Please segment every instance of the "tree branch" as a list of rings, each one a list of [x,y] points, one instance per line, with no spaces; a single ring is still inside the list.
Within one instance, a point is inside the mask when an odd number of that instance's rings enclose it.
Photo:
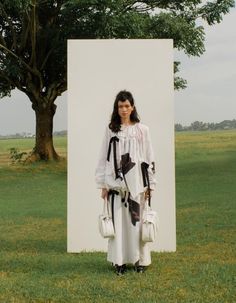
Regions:
[[[26,66],[26,69],[36,76],[38,76],[38,72],[31,68],[24,60],[19,57],[6,47],[4,45],[0,44],[0,48],[2,48],[3,49],[13,57],[21,62],[24,66],[25,68]]]
[[[43,62],[40,68],[41,71],[44,67],[48,59],[52,52],[53,52],[54,48],[51,48],[45,57]]]
[[[31,73],[35,76],[38,77],[40,84],[40,88],[44,87],[43,86],[42,79],[40,72],[36,69],[31,68],[24,60],[15,54],[10,50],[6,47],[4,45],[0,44],[0,48],[2,48],[3,49],[13,57],[22,63],[25,68]]]
[[[8,18],[8,15],[5,10],[2,3],[0,1],[0,10],[2,10],[2,12],[8,22],[12,32],[13,38],[13,42],[11,47],[11,51],[13,48],[16,49],[16,33],[12,22],[10,18],[9,16]]]
[[[36,55],[35,51],[36,45],[36,2],[37,1],[33,0],[32,7],[32,11],[31,26],[31,52],[30,65],[36,68]]]
[[[66,79],[63,79],[61,82],[56,84],[54,83],[50,86],[49,87],[47,93],[47,98],[49,102],[47,103],[52,104],[54,104],[53,103],[57,97],[61,95],[65,90],[66,92],[67,87],[67,83]]]
[[[65,90],[66,92],[67,86],[67,82],[65,78],[64,80],[60,82],[57,86],[57,96],[60,96]]]
[[[1,32],[0,37],[0,43],[6,47],[6,43],[4,38]]]
[[[132,0],[130,1],[126,1],[125,4],[120,12],[120,13],[124,13],[130,10],[131,10],[134,5],[135,4],[140,2],[141,1],[136,1]]]
[[[24,48],[25,48],[28,36],[30,25],[30,19],[27,12],[26,11],[26,15],[24,17],[24,21],[22,25],[22,27],[21,42],[19,48],[19,53],[21,53]],[[27,21],[27,20],[28,18],[28,24]],[[26,26],[26,22],[27,24]],[[27,16],[27,17],[26,19],[26,17]]]

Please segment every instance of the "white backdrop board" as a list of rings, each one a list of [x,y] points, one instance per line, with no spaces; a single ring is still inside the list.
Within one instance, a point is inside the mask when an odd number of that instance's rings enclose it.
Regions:
[[[98,231],[98,216],[102,211],[103,201],[94,179],[95,171],[106,125],[109,123],[116,94],[121,90],[126,89],[132,93],[135,101],[136,108],[142,123],[146,124],[149,128],[155,155],[155,159],[157,184],[156,189],[152,195],[152,208],[158,211],[160,222],[160,227],[158,239],[151,247],[152,251],[176,251],[176,245],[175,192],[174,110],[173,97],[173,41],[169,39],[103,39],[99,40],[68,40],[68,192],[67,233],[68,239],[67,248],[68,252],[95,251],[107,251],[107,241],[101,237]]]

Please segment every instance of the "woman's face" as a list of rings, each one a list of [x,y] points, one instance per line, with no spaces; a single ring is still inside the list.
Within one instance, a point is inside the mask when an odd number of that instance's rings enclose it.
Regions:
[[[130,101],[128,100],[124,100],[126,101],[118,101],[118,114],[119,114],[121,118],[126,118],[130,117],[130,115],[134,108],[134,106],[131,106]]]

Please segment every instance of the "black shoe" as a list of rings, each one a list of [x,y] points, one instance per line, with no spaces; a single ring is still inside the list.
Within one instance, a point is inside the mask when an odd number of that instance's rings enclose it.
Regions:
[[[115,265],[116,270],[116,274],[119,276],[124,275],[124,272],[125,274],[127,267],[126,269],[126,264],[124,264],[121,266]]]
[[[134,267],[134,270],[138,273],[144,273],[145,269],[145,267],[140,265],[138,265]]]
[[[127,270],[127,268],[126,264],[124,264],[123,263],[122,268],[124,274]]]

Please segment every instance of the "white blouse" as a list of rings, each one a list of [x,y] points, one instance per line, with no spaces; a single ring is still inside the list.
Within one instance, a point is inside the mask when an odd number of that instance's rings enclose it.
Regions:
[[[156,185],[155,172],[155,159],[148,126],[147,126],[139,122],[132,125],[121,125],[121,131],[115,133],[107,126],[106,126],[97,166],[95,172],[95,180],[98,188],[116,189],[120,188],[124,189],[128,188],[134,199],[139,194],[145,191],[148,187],[148,180],[151,189],[154,189]]]

